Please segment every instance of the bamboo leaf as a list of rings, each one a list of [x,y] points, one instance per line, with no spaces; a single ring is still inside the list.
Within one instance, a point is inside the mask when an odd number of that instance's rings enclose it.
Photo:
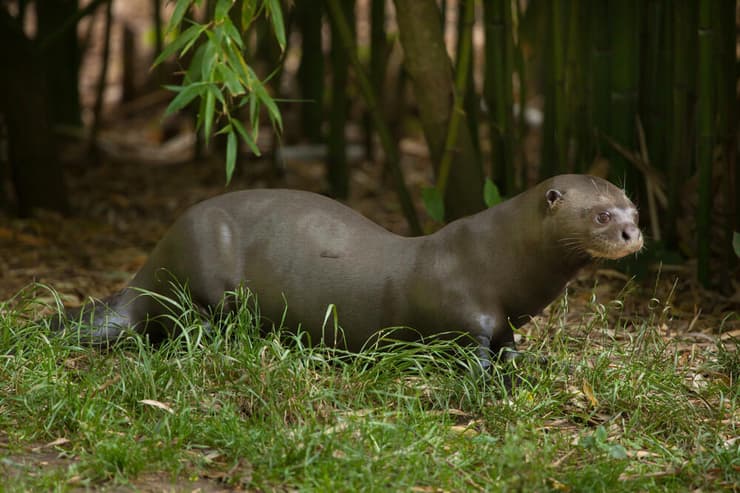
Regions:
[[[286,40],[284,24],[281,8],[279,0],[266,0],[267,14],[272,19],[273,29],[281,50],[284,51],[286,43]]]
[[[205,46],[202,58],[201,67],[201,80],[210,80],[210,76],[213,71],[213,67],[217,57],[216,54],[216,47],[214,43],[209,40],[204,46]]]
[[[282,131],[282,122],[280,113],[274,101],[267,92],[261,82],[255,81],[253,89],[254,93],[262,104],[267,108],[269,116],[272,122],[277,125],[278,129]]]
[[[241,49],[243,48],[243,43],[242,36],[231,21],[229,17],[225,17],[223,26],[226,37],[234,43]]]
[[[215,98],[214,91],[208,90],[205,96],[205,100],[203,114],[201,115],[203,123],[206,142],[210,141],[210,137],[213,124],[215,109]]]
[[[261,152],[256,144],[255,140],[251,137],[243,126],[239,120],[233,119],[231,122],[234,127],[238,132],[242,138],[247,144],[255,155],[260,156]]]
[[[224,45],[224,31],[223,24],[218,24],[214,26],[211,32],[212,36],[211,38],[216,47],[218,47],[218,51],[221,52]]]
[[[180,25],[185,14],[187,10],[192,2],[188,1],[181,0],[176,3],[175,9],[169,22],[167,27],[167,31],[170,32]]]
[[[214,133],[215,136],[227,134],[228,132],[232,131],[232,127],[231,122],[224,127]]]
[[[195,52],[188,68],[185,78],[184,78],[186,83],[191,83],[201,81],[202,66],[204,53],[206,48],[205,44],[198,46]]]
[[[255,14],[257,7],[257,0],[248,0],[242,2],[241,21],[242,31],[246,32],[246,31],[255,18]]]
[[[227,184],[229,183],[233,174],[235,168],[237,149],[237,140],[236,135],[233,129],[229,125],[229,130],[227,135],[226,158],[226,180]]]
[[[422,189],[422,198],[426,209],[431,218],[437,222],[442,223],[444,220],[444,203],[443,198],[439,190],[435,187],[427,187]]]
[[[259,111],[258,100],[254,93],[250,93],[248,98],[249,100],[249,116],[250,122],[253,127],[259,123],[258,119]]]
[[[245,89],[239,80],[235,72],[228,66],[224,65],[220,65],[218,68],[224,82],[227,88],[232,95],[237,96],[245,93]]]
[[[165,47],[165,48],[155,60],[153,64],[155,66],[161,63],[187,44],[188,44],[188,49],[206,27],[199,24],[194,24],[182,33],[171,43]]]
[[[214,96],[218,102],[219,102],[223,105],[226,106],[226,101],[222,92],[217,86],[211,85],[209,87],[209,91],[212,91]]]
[[[232,66],[232,69],[236,70],[242,84],[249,89],[249,82],[250,78],[246,69],[246,64],[241,53],[232,46],[227,46],[225,52],[228,64]]]
[[[490,178],[486,178],[484,185],[484,201],[487,207],[492,207],[500,203],[502,200],[499,190],[497,186]]]
[[[228,18],[228,14],[231,7],[233,3],[233,0],[218,0],[215,7],[214,16],[215,21],[222,21]],[[247,0],[248,3],[251,0]]]
[[[181,57],[188,53],[189,51],[192,47],[198,40],[200,38],[200,34],[201,34],[205,31],[207,31],[207,26],[200,25],[198,36],[194,37],[185,44],[180,53]]]
[[[202,94],[208,88],[202,83],[197,83],[186,86],[178,87],[179,93],[169,104],[164,115],[166,117],[178,111],[190,103],[194,99]],[[171,89],[171,86],[167,87]]]

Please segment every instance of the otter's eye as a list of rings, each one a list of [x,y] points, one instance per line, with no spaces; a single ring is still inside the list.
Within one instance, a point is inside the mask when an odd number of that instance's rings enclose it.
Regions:
[[[611,215],[610,213],[605,211],[598,214],[596,217],[597,222],[601,224],[605,224],[609,222],[611,219]]]

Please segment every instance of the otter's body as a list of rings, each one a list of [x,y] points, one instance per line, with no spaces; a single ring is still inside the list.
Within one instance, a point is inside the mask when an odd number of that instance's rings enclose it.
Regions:
[[[636,210],[621,190],[601,179],[579,175],[564,175],[550,179],[495,207],[453,222],[429,236],[409,238],[392,234],[342,204],[314,193],[286,190],[255,190],[230,193],[197,204],[180,217],[157,245],[148,260],[124,290],[105,304],[98,302],[84,313],[94,313],[92,341],[99,344],[115,340],[124,328],[155,334],[167,329],[148,321],[165,311],[161,303],[140,293],[141,288],[171,297],[171,279],[188,284],[194,302],[203,307],[213,307],[221,301],[225,292],[244,285],[256,294],[262,317],[277,324],[282,320],[287,301],[287,327],[300,326],[319,341],[328,305],[335,305],[344,334],[343,346],[356,352],[382,328],[404,326],[415,330],[395,334],[408,338],[448,332],[465,332],[480,345],[482,359],[488,364],[488,351],[514,346],[511,326],[518,327],[557,297],[571,278],[594,257],[618,258],[641,248],[643,239],[636,225]]]

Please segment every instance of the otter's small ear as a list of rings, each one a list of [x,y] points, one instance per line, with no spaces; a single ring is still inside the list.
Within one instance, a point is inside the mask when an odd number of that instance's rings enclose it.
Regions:
[[[554,208],[557,205],[563,200],[563,193],[556,189],[549,189],[546,193],[546,198],[548,205],[550,209]]]

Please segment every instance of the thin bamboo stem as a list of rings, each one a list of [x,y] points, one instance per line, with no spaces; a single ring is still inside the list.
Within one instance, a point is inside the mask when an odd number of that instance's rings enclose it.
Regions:
[[[110,43],[112,20],[112,0],[106,4],[105,11],[105,24],[103,49],[100,72],[96,89],[96,94],[93,111],[93,120],[89,137],[88,150],[91,155],[97,154],[97,147],[96,142],[102,119],[102,112],[104,96],[104,91],[106,86],[110,54]]]
[[[301,34],[301,59],[297,75],[301,96],[304,100],[301,106],[301,117],[302,129],[309,141],[317,143],[322,141],[322,125],[324,121],[324,93],[325,63],[322,45],[322,30],[323,2],[314,0],[299,0],[296,4],[296,18]]]
[[[553,0],[552,5],[552,54],[552,65],[554,85],[554,134],[556,154],[556,162],[555,169],[559,172],[567,171],[568,163],[568,116],[566,104],[565,57],[564,48],[566,33],[564,32],[565,22],[564,3],[560,0]]]
[[[636,0],[622,0],[609,4],[613,53],[611,76],[611,118],[610,131],[612,138],[628,148],[635,148],[635,117],[637,113],[638,73],[639,61],[638,38],[638,5]],[[611,176],[629,190],[635,190],[638,183],[636,171],[629,162],[619,155],[612,153],[610,161],[611,166],[610,170]]]
[[[347,93],[348,75],[348,53],[347,42],[338,31],[335,21],[333,22],[331,32],[331,47],[332,83],[331,106],[329,117],[329,137],[327,143],[327,176],[330,190],[333,196],[340,198],[347,198],[349,194],[349,168],[346,153],[346,137],[345,133],[348,114],[349,101]],[[354,45],[354,32],[346,18],[354,18],[354,0],[340,0],[339,5],[342,10],[342,17],[347,25],[351,43]]]
[[[611,70],[612,51],[609,30],[609,15],[607,2],[587,2],[590,10],[591,28],[591,44],[590,69],[591,73],[590,90],[590,121],[594,134],[602,135],[609,134]],[[597,154],[606,154],[599,151],[601,147],[598,139],[594,139]]]
[[[467,124],[470,130],[471,141],[478,160],[481,160],[481,148],[479,134],[479,119],[478,110],[480,103],[475,89],[474,70],[474,64],[471,58],[468,68],[467,81],[465,89],[464,110],[466,118]],[[457,32],[458,38],[456,59],[459,63],[460,57],[460,50],[463,45],[462,39],[465,35],[467,29],[465,25],[465,11],[469,2],[475,3],[475,0],[460,0],[458,4]]]
[[[465,7],[464,33],[461,39],[460,56],[456,70],[455,79],[453,107],[444,147],[444,150],[440,164],[436,187],[444,197],[454,155],[461,122],[464,115],[464,105],[467,79],[469,72],[468,67],[470,63],[472,47],[472,29],[475,16],[474,1],[468,0]]]
[[[677,226],[680,209],[683,185],[688,177],[692,153],[693,138],[690,130],[692,117],[691,100],[696,81],[694,70],[696,63],[696,29],[692,21],[696,14],[694,0],[675,0],[672,11],[672,31],[673,43],[671,100],[671,121],[669,159],[671,168],[668,177],[668,190],[669,202],[666,221],[666,242],[669,247],[678,245]]]
[[[713,153],[715,142],[715,132],[716,110],[715,104],[716,76],[716,67],[714,46],[715,30],[713,15],[712,0],[702,0],[699,4],[698,45],[697,110],[696,130],[697,138],[696,158],[699,180],[699,200],[697,212],[697,275],[699,280],[705,287],[709,286],[711,278],[710,263],[711,227],[711,216],[713,196],[712,181]]]
[[[517,188],[514,152],[515,131],[513,113],[513,80],[515,51],[513,33],[513,22],[512,0],[504,0],[503,24],[504,28],[504,43],[505,51],[503,81],[500,109],[499,120],[503,122],[503,149],[505,165],[507,168],[505,189],[509,194],[513,194]],[[520,111],[524,113],[524,106],[520,106]]]
[[[724,206],[722,211],[724,235],[722,239],[721,262],[724,267],[720,271],[720,290],[727,292],[732,292],[732,273],[739,260],[733,251],[732,240],[734,231],[740,231],[740,185],[737,166],[737,94],[735,89],[737,78],[735,73],[736,67],[736,51],[735,0],[714,1],[715,18],[718,34],[716,39],[718,68],[717,107],[717,121],[718,143],[721,147],[723,182],[720,190],[723,195],[722,202]]]
[[[386,155],[387,162],[393,174],[395,181],[400,204],[412,235],[421,235],[422,229],[416,211],[405,183],[403,171],[400,165],[400,156],[385,122],[370,80],[365,74],[357,54],[353,36],[345,18],[338,0],[325,0],[329,13],[347,52],[349,61],[354,70],[358,85],[374,123],[382,146]]]

